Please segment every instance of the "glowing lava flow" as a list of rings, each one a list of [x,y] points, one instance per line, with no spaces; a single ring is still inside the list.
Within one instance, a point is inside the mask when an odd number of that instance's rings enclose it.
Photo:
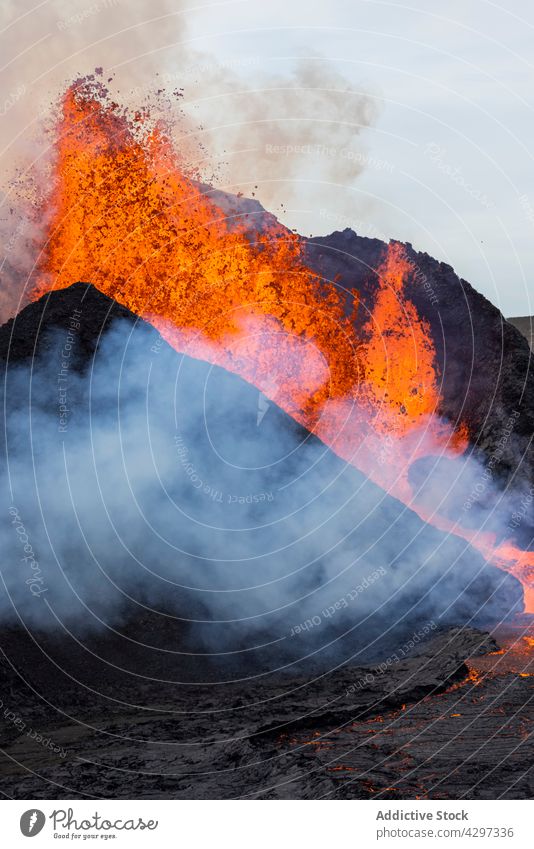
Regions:
[[[147,109],[133,114],[110,101],[105,87],[93,76],[79,81],[65,92],[57,133],[52,189],[38,217],[47,221],[47,234],[39,248],[34,298],[84,279],[153,324],[177,350],[217,363],[249,380],[338,453],[416,511],[406,473],[412,461],[431,452],[457,454],[467,445],[466,433],[443,424],[435,414],[440,402],[431,332],[404,293],[404,285],[412,269],[401,244],[391,242],[378,273],[379,284],[373,313],[359,339],[355,330],[356,293],[350,293],[353,314],[347,314],[346,293],[316,275],[304,264],[302,240],[266,216],[260,231],[251,235],[236,215],[223,211],[185,171],[170,141],[168,128],[151,120]],[[505,569],[511,568],[502,546],[496,553]]]

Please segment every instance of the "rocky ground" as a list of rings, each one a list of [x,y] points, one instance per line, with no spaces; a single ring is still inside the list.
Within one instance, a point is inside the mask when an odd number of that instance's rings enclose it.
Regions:
[[[500,665],[502,656],[492,636],[474,629],[456,628],[436,634],[406,656],[392,655],[375,668],[346,667],[300,677],[261,676],[222,684],[213,669],[196,683],[186,685],[134,675],[116,681],[83,684],[45,684],[38,671],[23,684],[6,660],[2,665],[2,729],[1,790],[6,798],[483,798],[525,798],[534,796],[534,751],[532,743],[534,679],[529,660],[519,673]],[[487,669],[476,670],[479,654]]]

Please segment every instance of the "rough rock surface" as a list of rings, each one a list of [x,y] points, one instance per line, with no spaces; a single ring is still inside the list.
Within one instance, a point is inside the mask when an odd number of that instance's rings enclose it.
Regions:
[[[23,730],[7,720],[3,721],[2,791],[7,797],[24,798],[458,798],[532,797],[532,719],[532,677],[492,676],[477,686],[468,678],[465,658],[497,648],[490,636],[473,629],[460,628],[442,632],[420,645],[412,655],[379,668],[343,667],[318,676],[254,678],[234,684],[207,681],[194,687],[132,678],[112,690],[113,697],[99,696],[98,689],[48,681],[46,700],[37,697],[43,682],[37,673],[24,685],[5,664],[1,671],[5,705],[26,725]],[[31,737],[33,729],[62,750],[58,753]]]
[[[466,281],[460,278],[450,266],[414,249],[408,242],[404,248],[413,270],[405,292],[415,305],[419,316],[430,325],[440,376],[442,397],[441,414],[454,422],[466,422],[472,443],[483,456],[490,457],[496,449],[512,413],[516,410],[519,415],[495,470],[505,485],[513,479],[515,484],[532,484],[534,450],[532,438],[534,432],[534,364],[528,343],[520,331],[505,320],[500,311]],[[357,289],[361,300],[358,321],[362,326],[372,309],[377,288],[377,271],[383,262],[387,245],[380,240],[361,237],[348,228],[325,236],[307,240],[307,254],[311,266],[329,280],[337,279],[346,290]]]

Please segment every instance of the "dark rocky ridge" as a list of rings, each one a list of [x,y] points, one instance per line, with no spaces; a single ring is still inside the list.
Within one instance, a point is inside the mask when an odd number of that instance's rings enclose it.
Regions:
[[[495,451],[513,411],[519,412],[512,435],[494,469],[504,485],[511,481],[531,485],[534,455],[534,368],[529,345],[518,329],[507,322],[497,308],[454,272],[452,267],[416,250],[409,244],[404,244],[405,249],[414,271],[406,290],[420,317],[430,325],[441,379],[442,415],[454,422],[466,421],[474,448],[488,459]],[[363,325],[372,309],[377,285],[377,270],[384,258],[386,246],[384,242],[359,236],[350,229],[307,240],[307,254],[312,267],[330,280],[337,278],[344,288],[358,290],[361,302],[358,320]]]
[[[57,330],[66,331],[70,317],[76,309],[84,311],[90,318],[80,323],[80,327],[76,334],[76,368],[83,369],[89,365],[101,338],[110,328],[115,320],[122,319],[131,322],[140,321],[127,309],[97,290],[88,283],[79,282],[73,285],[66,294],[51,293],[26,307],[0,327],[0,360],[9,366],[35,360],[55,350],[54,332]]]
[[[526,490],[534,483],[534,364],[525,329],[530,319],[521,319],[521,328],[514,326],[514,319],[506,321],[499,309],[457,274],[451,266],[415,249],[408,242],[402,244],[414,269],[406,290],[419,314],[430,325],[441,379],[442,403],[440,414],[454,422],[466,422],[475,452],[483,460],[492,457],[513,411],[518,411],[513,433],[493,468],[503,487],[510,483]],[[327,235],[303,239],[308,263],[312,269],[330,281],[337,281],[347,292],[347,307],[352,308],[351,290],[357,290],[361,306],[356,319],[359,328],[363,325],[372,311],[377,287],[377,270],[384,259],[387,243],[375,238],[363,237],[347,228]],[[205,186],[204,190],[230,217],[240,221],[252,232],[267,228],[275,219],[258,201],[239,197]],[[534,538],[534,527],[531,523],[529,536]]]

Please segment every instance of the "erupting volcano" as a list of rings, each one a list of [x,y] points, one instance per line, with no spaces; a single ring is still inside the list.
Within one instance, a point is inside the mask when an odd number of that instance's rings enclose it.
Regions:
[[[359,300],[357,290],[345,291],[312,271],[304,261],[302,240],[279,225],[273,217],[258,223],[257,231],[246,230],[238,209],[230,215],[218,206],[201,185],[187,176],[169,138],[170,128],[151,123],[147,111],[131,114],[109,101],[104,86],[92,79],[74,84],[65,94],[57,133],[54,189],[38,215],[54,210],[39,255],[33,298],[84,279],[158,327],[177,349],[210,359],[250,380],[306,426],[328,441],[339,439],[338,451],[348,457],[357,452],[362,433],[339,436],[340,423],[325,403],[341,401],[362,406],[379,431],[389,432],[392,426],[400,437],[416,425],[429,422],[440,399],[429,329],[403,294],[403,280],[409,269],[399,244],[391,244],[379,273],[384,280],[363,338],[355,333],[354,318]]]
[[[476,413],[466,409],[454,410],[443,366],[446,356],[438,331],[422,313],[421,304],[411,291],[420,269],[411,256],[411,247],[396,242],[372,244],[373,264],[360,260],[359,280],[351,281],[312,258],[315,247],[285,228],[259,207],[243,207],[240,198],[225,195],[226,201],[190,173],[172,141],[173,126],[152,119],[148,107],[133,112],[112,101],[98,73],[73,84],[64,95],[54,137],[54,154],[50,188],[34,218],[46,227],[33,247],[36,255],[31,295],[35,299],[84,279],[155,327],[176,350],[218,365],[246,379],[343,458],[418,513],[426,522],[469,539],[488,558],[523,581],[527,608],[534,611],[534,554],[506,528],[506,520],[494,522],[495,506],[474,525],[467,513],[452,514],[440,500],[430,505],[411,478],[410,469],[421,460],[456,461],[479,443]]]
[[[531,795],[529,737],[533,634],[532,545],[534,382],[527,343],[490,303],[445,265],[401,242],[362,238],[351,230],[305,239],[278,222],[259,202],[215,189],[187,166],[186,135],[160,108],[132,110],[112,101],[99,70],[66,89],[52,129],[50,169],[33,194],[28,303],[0,329],[0,361],[3,373],[5,484],[12,502],[0,534],[4,552],[0,605],[0,679],[23,723],[49,729],[49,751],[7,728],[5,793],[49,799],[48,782],[69,796],[90,792],[105,799],[135,790],[140,797],[397,798],[525,797]],[[12,256],[9,272],[23,288]]]

